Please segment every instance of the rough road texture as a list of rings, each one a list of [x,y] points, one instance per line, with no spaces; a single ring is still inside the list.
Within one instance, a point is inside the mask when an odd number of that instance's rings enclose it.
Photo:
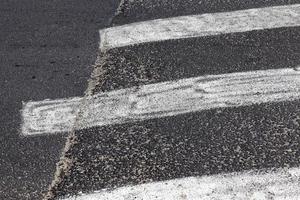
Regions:
[[[20,136],[20,126],[21,122],[20,113],[22,102],[78,96],[82,96],[87,86],[87,80],[91,72],[96,59],[99,39],[98,29],[105,27],[117,6],[118,2],[111,0],[91,0],[87,1],[75,0],[25,0],[2,0],[0,6],[0,107],[0,200],[40,200],[42,192],[46,191],[53,177],[56,165],[65,142],[66,135],[59,135],[25,138]]]

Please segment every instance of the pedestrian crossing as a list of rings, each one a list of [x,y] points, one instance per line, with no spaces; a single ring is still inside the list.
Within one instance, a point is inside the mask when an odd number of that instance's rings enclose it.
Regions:
[[[68,167],[58,172],[60,177],[51,187],[51,198],[70,200],[77,199],[231,199],[300,199],[299,193],[300,133],[300,97],[299,56],[300,49],[299,4],[285,5],[264,6],[259,4],[254,8],[197,15],[194,11],[185,16],[133,22],[131,17],[130,24],[108,28],[100,31],[100,51],[87,96],[69,99],[25,103],[23,111],[23,134],[32,135],[52,132],[74,131],[67,147],[62,161],[68,161]],[[121,14],[113,20],[116,25]]]

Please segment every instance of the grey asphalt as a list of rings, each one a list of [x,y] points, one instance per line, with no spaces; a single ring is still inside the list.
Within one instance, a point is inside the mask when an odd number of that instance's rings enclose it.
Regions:
[[[66,134],[62,134],[24,138],[20,136],[20,111],[22,107],[22,102],[78,96],[83,96],[96,57],[99,39],[98,30],[108,25],[110,20],[118,5],[118,0],[91,0],[87,1],[73,0],[28,0],[24,1],[16,0],[1,0],[0,5],[0,132],[0,200],[33,200],[42,198],[42,194],[46,192],[53,178],[56,165],[65,142]]]
[[[74,132],[76,141],[66,153],[66,157],[72,164],[66,174],[62,174],[61,179],[52,191],[56,198],[84,192],[135,184],[198,175],[232,172],[255,169],[259,170],[282,167],[295,167],[300,165],[300,101],[287,101],[278,103],[268,103],[249,106],[230,108],[221,108],[169,117],[125,124],[91,128]],[[254,31],[244,33],[234,33],[217,36],[150,43],[113,49],[99,55],[106,62],[101,66],[106,72],[92,92],[96,94],[100,92],[152,83],[210,74],[216,74],[266,69],[297,67],[300,63],[300,45],[299,28],[280,28],[268,30]],[[124,24],[143,20],[197,13],[228,11],[251,8],[299,3],[299,1],[238,1],[196,1],[169,1],[155,1],[139,0],[135,1],[125,1],[120,12],[113,20],[113,25]]]

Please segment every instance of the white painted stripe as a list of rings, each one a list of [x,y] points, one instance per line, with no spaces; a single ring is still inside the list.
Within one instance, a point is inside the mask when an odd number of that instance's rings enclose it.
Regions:
[[[229,200],[233,199],[238,200],[265,200],[269,199],[276,200],[300,200],[300,168],[292,168],[290,169],[280,169],[275,171],[257,172],[251,171],[240,173],[223,174],[199,177],[191,177],[160,182],[149,183],[140,185],[123,187],[112,190],[104,190],[95,192],[91,194],[83,194],[76,196],[62,199],[65,200],[214,200],[216,199]]]
[[[230,33],[251,31],[254,30],[271,29],[275,28],[300,26],[300,4],[293,4],[295,5],[290,5],[271,7],[259,8],[229,12],[205,14],[198,15],[184,16],[140,22],[100,30],[100,46],[101,50],[109,49],[113,48],[142,43],[174,39],[198,37],[223,34]]]
[[[60,132],[71,131],[74,125],[79,108],[83,100],[83,97],[74,97],[74,98],[51,100],[47,99],[42,101],[30,102],[23,104],[22,117],[22,134],[27,135],[34,135],[46,133],[53,133]]]
[[[276,102],[300,99],[300,71],[290,68],[279,69],[234,73],[217,75],[210,75],[159,83],[124,89],[103,93],[87,97],[79,118],[77,129],[114,124],[118,124],[163,117],[222,107],[228,107],[243,106],[271,102]],[[75,121],[75,114],[78,110],[82,98],[73,98],[52,101],[50,100],[35,102],[30,102],[24,105],[23,112],[23,122],[22,131],[24,135],[30,135],[59,132],[70,131]]]

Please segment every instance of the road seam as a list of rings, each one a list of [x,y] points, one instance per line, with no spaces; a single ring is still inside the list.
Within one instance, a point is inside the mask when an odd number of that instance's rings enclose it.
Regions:
[[[83,99],[79,110],[78,111],[74,125],[72,131],[70,131],[67,137],[66,142],[66,143],[62,152],[61,151],[60,161],[55,165],[57,165],[56,170],[54,174],[53,179],[48,189],[43,196],[43,200],[55,200],[56,198],[56,192],[55,192],[63,180],[63,179],[68,173],[72,166],[74,162],[74,160],[73,159],[66,156],[68,151],[77,143],[77,137],[75,133],[76,127],[77,126],[76,122],[79,117],[80,119],[80,110],[81,112],[83,108],[84,110],[85,99]],[[88,81],[88,85],[86,91],[85,89],[84,97],[87,97],[91,95],[96,86],[98,86],[96,81],[99,81],[100,77],[104,79],[104,73],[102,73],[102,58],[104,58],[105,52],[101,52],[101,49],[99,49],[100,52],[96,59],[95,63],[92,67],[94,68]],[[118,13],[120,9],[123,5],[121,5],[125,3],[121,0],[120,1],[119,5],[116,11],[108,21],[107,27],[108,26],[112,25],[112,22],[115,17]],[[100,43],[101,41],[101,37],[99,42]]]

